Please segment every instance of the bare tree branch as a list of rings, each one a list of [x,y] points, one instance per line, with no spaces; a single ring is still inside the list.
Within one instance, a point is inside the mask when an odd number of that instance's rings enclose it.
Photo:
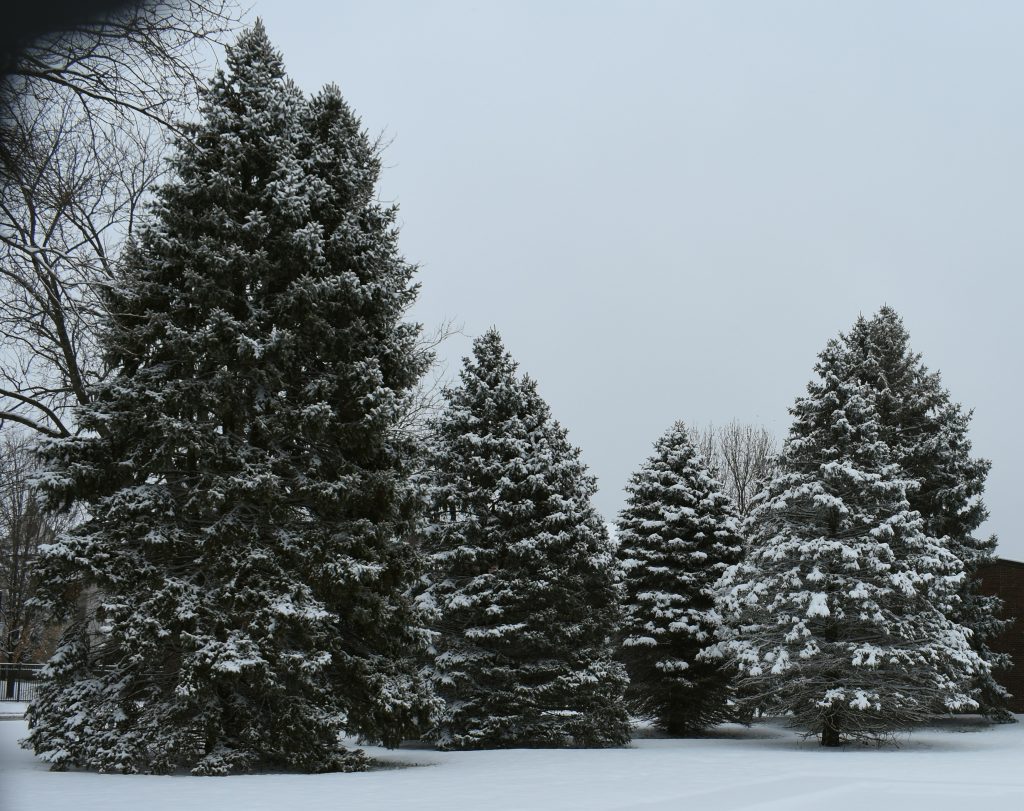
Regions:
[[[235,26],[239,16],[234,0],[142,0],[101,19],[47,35],[21,53],[9,74],[0,79],[0,420],[21,424],[49,437],[74,432],[73,406],[89,403],[91,388],[108,375],[97,342],[107,288],[112,282],[120,251],[132,232],[147,195],[160,178],[169,130],[192,110],[212,52],[209,47]]]
[[[207,44],[220,41],[236,27],[240,15],[234,0],[141,0],[126,5],[94,21],[75,24],[69,29],[46,34],[21,53],[0,86],[1,96],[31,95],[37,98],[73,98],[85,118],[111,123],[118,118],[136,121],[140,115],[164,127],[174,127],[181,110],[192,107],[206,72]]]
[[[402,418],[396,426],[397,430],[423,439],[429,432],[431,420],[437,415],[443,406],[443,391],[449,380],[447,365],[436,360],[437,350],[442,344],[454,335],[464,335],[462,326],[456,324],[455,319],[447,319],[430,332],[421,334],[415,350],[422,356],[431,358],[431,367],[425,376],[419,381],[410,398]]]
[[[741,423],[735,419],[719,429],[710,425],[695,434],[694,441],[707,462],[711,471],[722,483],[741,517],[747,517],[753,505],[753,499],[773,473],[778,450],[775,438],[765,427]]]
[[[48,627],[42,615],[29,602],[33,592],[32,564],[41,544],[52,542],[58,532],[68,527],[76,519],[72,513],[52,514],[46,511],[36,493],[33,482],[37,467],[32,438],[25,432],[6,432],[0,441],[0,662],[19,663],[39,660],[49,653],[48,647],[55,641],[55,629]]]

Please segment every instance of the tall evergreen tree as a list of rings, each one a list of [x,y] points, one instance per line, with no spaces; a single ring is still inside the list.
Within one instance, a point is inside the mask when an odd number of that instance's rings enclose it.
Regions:
[[[877,392],[880,429],[908,478],[916,480],[920,486],[908,492],[910,507],[921,514],[926,532],[939,540],[964,563],[966,575],[951,610],[950,618],[970,629],[972,646],[984,659],[997,668],[1009,666],[1009,656],[993,652],[986,643],[1005,628],[1006,622],[999,619],[1000,599],[979,593],[979,567],[993,560],[997,543],[995,536],[975,537],[974,533],[989,515],[981,497],[991,464],[988,460],[972,457],[968,432],[972,414],[953,401],[938,372],[931,372],[909,345],[909,336],[898,313],[885,305],[870,319],[859,318],[844,342],[859,369],[858,378]],[[979,674],[976,686],[981,709],[992,718],[1005,721],[1014,720],[1006,708],[1008,694],[987,668]]]
[[[223,773],[272,766],[313,771],[361,768],[365,758],[339,745],[342,730],[391,745],[412,731],[431,705],[411,658],[424,635],[405,592],[415,575],[416,555],[404,540],[417,520],[418,499],[406,481],[404,440],[392,429],[425,363],[414,349],[418,328],[401,320],[414,297],[413,269],[398,253],[394,211],[374,202],[380,157],[334,86],[308,101],[285,76],[282,61],[259,22],[227,51],[227,73],[219,73],[206,95],[201,119],[179,143],[172,181],[161,189],[152,219],[129,252],[110,297],[105,349],[116,373],[81,414],[82,436],[50,444],[48,486],[55,499],[83,503],[89,519],[49,548],[41,559],[42,601],[61,619],[75,616],[75,598],[91,591],[95,610],[73,622],[47,669],[47,680],[29,711],[30,745],[56,768],[80,766],[109,771]]]
[[[819,377],[791,410],[794,421],[779,461],[779,471],[751,515],[747,560],[727,571],[720,585],[733,637],[717,648],[731,653],[740,673],[740,687],[759,704],[790,712],[794,723],[820,736],[823,745],[838,745],[842,737],[876,738],[921,721],[940,704],[952,710],[976,707],[969,684],[987,666],[970,647],[968,630],[948,618],[964,576],[963,563],[929,532],[925,521],[907,502],[919,483],[907,477],[893,448],[886,442],[878,390],[860,381],[858,365],[840,336],[821,353],[816,369]]]
[[[446,749],[524,746],[607,746],[625,744],[630,732],[622,698],[626,680],[623,668],[612,659],[612,639],[618,619],[618,593],[607,529],[590,503],[596,485],[530,379],[523,377],[494,329],[476,340],[461,372],[461,384],[447,391],[447,407],[436,425],[436,508],[440,517],[427,540],[433,563],[432,583],[426,597],[438,615],[434,676],[449,709],[432,735]]]
[[[678,421],[655,443],[655,451],[627,485],[628,500],[618,522],[618,553],[625,589],[625,627],[621,655],[629,674],[631,703],[643,713],[652,715],[669,734],[691,734],[726,719],[730,675],[720,660],[699,658],[701,651],[713,642],[722,618],[717,609],[715,584],[726,568],[740,560],[742,547],[733,506],[697,451],[684,424]]]

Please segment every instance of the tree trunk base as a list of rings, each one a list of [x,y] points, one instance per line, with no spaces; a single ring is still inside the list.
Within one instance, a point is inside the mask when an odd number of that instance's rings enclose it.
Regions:
[[[826,720],[822,729],[821,736],[821,745],[825,747],[837,747],[841,745],[840,732],[837,726],[830,720]]]

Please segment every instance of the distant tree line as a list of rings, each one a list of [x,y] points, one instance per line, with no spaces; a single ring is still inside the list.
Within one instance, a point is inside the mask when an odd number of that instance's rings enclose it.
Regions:
[[[430,341],[406,316],[416,296],[415,269],[399,252],[395,208],[377,201],[381,149],[333,85],[307,97],[289,80],[261,22],[227,48],[226,66],[210,80],[193,121],[176,124],[168,170],[118,252],[72,301],[88,314],[71,346],[96,359],[77,396],[68,354],[54,349],[43,382],[10,384],[5,419],[42,436],[22,524],[33,521],[31,622],[63,629],[29,718],[28,745],[55,769],[216,774],[275,768],[320,771],[364,769],[368,758],[341,743],[343,733],[388,746],[419,736],[445,748],[623,745],[635,716],[649,718],[672,734],[693,734],[719,722],[779,713],[827,746],[895,734],[938,712],[967,710],[1006,715],[994,670],[1005,663],[986,646],[1000,627],[997,602],[977,593],[977,570],[994,553],[995,539],[974,537],[986,514],[981,498],[989,464],[970,455],[969,418],[913,350],[899,316],[886,306],[825,346],[781,449],[766,430],[734,422],[704,432],[673,423],[629,481],[614,543],[591,501],[597,486],[575,446],[493,328],[475,340],[458,376],[435,400],[420,393],[432,360]],[[9,313],[8,337],[27,348],[32,328],[60,334],[44,306],[38,324],[22,324],[29,311]],[[36,274],[29,250],[16,266]],[[41,255],[75,256],[62,246]]]

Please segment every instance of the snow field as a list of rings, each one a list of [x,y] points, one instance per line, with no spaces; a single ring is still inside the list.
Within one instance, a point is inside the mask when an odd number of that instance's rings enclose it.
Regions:
[[[1017,811],[1024,807],[1024,723],[990,727],[975,717],[943,720],[902,740],[899,747],[848,747],[829,751],[774,723],[747,728],[725,725],[703,739],[638,738],[630,748],[594,750],[496,750],[469,752],[438,752],[428,748],[368,749],[386,768],[364,773],[315,775],[275,774],[214,778],[104,775],[78,772],[53,773],[16,744],[26,731],[23,720],[0,721],[0,806],[7,811],[196,811],[319,810],[452,811],[605,811],[635,809],[639,811],[815,810],[844,811],[965,811]]]

